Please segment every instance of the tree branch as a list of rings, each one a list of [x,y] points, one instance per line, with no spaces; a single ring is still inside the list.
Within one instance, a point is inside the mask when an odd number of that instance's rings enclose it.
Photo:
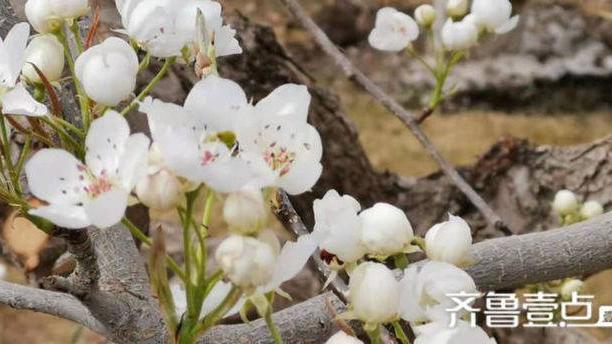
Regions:
[[[304,28],[311,33],[317,43],[335,62],[342,70],[346,76],[360,85],[378,101],[388,109],[406,125],[429,154],[438,164],[441,169],[480,211],[490,225],[503,231],[507,234],[511,234],[502,220],[487,204],[482,198],[464,179],[450,163],[442,155],[435,147],[428,137],[420,128],[416,118],[372,81],[347,58],[335,45],[326,34],[310,17],[296,0],[280,0],[297,19]]]

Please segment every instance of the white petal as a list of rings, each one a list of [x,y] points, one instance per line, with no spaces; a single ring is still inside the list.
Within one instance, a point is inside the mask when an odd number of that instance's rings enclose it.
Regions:
[[[310,191],[320,177],[322,172],[322,166],[318,161],[310,160],[297,160],[293,165],[290,171],[279,179],[278,186],[284,189],[288,194],[295,195]]]
[[[100,195],[88,203],[84,205],[86,214],[91,221],[92,225],[102,229],[112,226],[120,222],[124,215],[128,204],[128,198],[129,194],[125,191],[120,189],[114,189]]]
[[[418,274],[416,265],[412,265],[405,270],[403,277],[400,281],[400,294],[399,313],[401,318],[410,322],[418,322],[426,320],[426,315],[420,304],[422,289],[417,285]]]
[[[306,86],[293,84],[286,84],[277,88],[266,97],[257,103],[255,108],[258,119],[263,121],[272,120],[276,117],[280,117],[284,120],[295,121],[298,123],[307,121],[309,106],[311,101],[311,97]]]
[[[65,205],[72,205],[82,201],[84,196],[83,185],[81,178],[83,174],[83,164],[68,152],[58,149],[43,149],[36,153],[25,165],[25,171],[28,181],[28,185],[31,193],[41,199],[54,204]]]
[[[193,132],[191,136],[199,138],[201,133],[204,129],[203,119],[198,116],[194,113],[187,111],[182,107],[173,103],[169,103],[149,97],[140,103],[139,111],[147,114],[149,127],[154,141],[158,141],[160,136],[167,130],[173,130],[177,128],[190,128]]]
[[[4,40],[4,48],[9,58],[9,68],[12,85],[15,84],[21,72],[24,63],[25,51],[30,31],[30,27],[28,23],[23,22],[15,25],[8,33]]]
[[[48,111],[45,105],[35,100],[20,82],[13,90],[9,91],[0,97],[0,101],[2,104],[3,112],[6,114],[21,115],[37,117],[43,116],[48,114]]]
[[[235,125],[244,120],[243,117],[250,111],[250,106],[247,101],[246,95],[240,86],[232,80],[221,78],[212,74],[196,84],[190,92],[185,102],[184,106],[186,110],[200,115],[203,119],[213,130],[218,131],[234,130]]]
[[[232,29],[229,25],[225,25],[216,30],[215,31],[215,41],[214,41],[216,56],[219,57],[227,56],[237,54],[241,54],[243,51],[237,39],[235,38],[236,30]]]
[[[78,229],[85,228],[91,225],[91,222],[87,216],[83,207],[82,206],[66,205],[60,205],[52,204],[54,205],[45,206],[29,210],[29,214],[46,219],[60,227],[72,229]]]
[[[263,293],[272,291],[280,287],[281,284],[293,278],[302,270],[317,247],[317,242],[311,238],[311,235],[301,235],[296,242],[292,242],[288,241],[283,247],[278,257],[274,272],[271,280],[263,289]]]
[[[516,28],[519,22],[520,16],[516,15],[511,18],[505,23],[496,29],[495,32],[498,34],[504,34],[509,32]]]
[[[123,153],[127,141],[130,134],[130,130],[127,122],[124,117],[115,111],[107,111],[103,116],[93,121],[86,138],[86,161],[87,165],[96,176],[100,176],[103,172],[109,175],[116,175],[119,167],[119,160]]]
[[[213,311],[216,307],[220,305],[225,298],[230,292],[232,288],[231,283],[227,283],[222,281],[217,282],[204,301],[202,308],[202,316],[206,315]],[[223,316],[227,317],[238,313],[246,301],[243,297]]]
[[[147,172],[148,153],[150,141],[143,133],[130,135],[126,143],[125,150],[120,160],[118,177],[126,191],[131,191],[137,181],[144,177]]]

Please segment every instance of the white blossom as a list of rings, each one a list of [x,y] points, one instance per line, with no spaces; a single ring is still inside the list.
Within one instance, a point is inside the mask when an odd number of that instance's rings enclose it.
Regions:
[[[449,220],[445,222],[434,225],[426,234],[425,238],[426,244],[426,252],[429,259],[448,263],[453,265],[462,266],[472,261],[470,254],[470,250],[472,245],[472,239],[470,227],[462,218],[449,214]]]
[[[373,325],[387,323],[393,321],[398,315],[398,306],[400,299],[400,285],[391,270],[381,263],[366,262],[361,264],[352,272],[350,276],[348,298],[352,307],[352,312],[356,318],[368,324]]]
[[[53,35],[49,34],[45,34],[33,38],[27,47],[25,53],[25,63],[22,69],[22,74],[31,82],[38,83],[42,82],[38,74],[32,64],[39,69],[49,82],[55,82],[60,80],[64,69],[65,62],[64,51],[63,47],[57,38]]]
[[[130,135],[130,130],[126,120],[118,112],[108,111],[104,116],[93,121],[85,141],[86,147],[85,165],[65,150],[55,149],[44,149],[39,151],[26,163],[25,170],[29,187],[33,195],[49,204],[30,210],[30,214],[44,218],[59,226],[69,228],[84,228],[92,225],[101,228],[109,227],[119,222],[123,216],[128,203],[128,197],[137,180],[146,173],[146,155],[150,140],[143,134]]]
[[[474,0],[472,4],[471,11],[480,27],[484,28],[485,30],[499,34],[507,33],[512,30],[518,25],[519,17],[518,15],[511,17],[512,11],[512,3],[508,0]]]
[[[357,215],[361,208],[357,200],[348,195],[340,196],[336,190],[329,190],[322,199],[315,200],[313,203],[313,209],[315,220],[314,232],[322,234],[321,249],[334,255],[342,262],[355,262],[364,256],[366,252],[365,248],[361,241],[362,233],[361,218]]]
[[[229,194],[226,199],[223,206],[223,217],[232,232],[239,234],[247,235],[257,233],[265,223],[267,216],[267,211],[265,202],[261,190],[248,187]]]
[[[385,203],[377,203],[372,207],[362,211],[359,215],[362,222],[362,241],[366,248],[368,254],[383,256],[390,256],[399,253],[405,252],[409,247],[414,235],[412,227],[404,212],[400,209],[392,205]]]
[[[218,281],[207,295],[202,305],[202,311],[201,309],[200,319],[211,312],[222,303],[226,296],[230,293],[232,285],[222,281]],[[187,310],[187,304],[186,291],[183,282],[177,278],[169,282],[170,291],[172,295],[174,303],[176,315],[180,318]],[[224,318],[238,313],[244,304],[244,300],[242,298],[237,304],[224,314]]]
[[[138,198],[143,204],[152,209],[164,211],[172,209],[179,204],[184,192],[187,191],[186,183],[182,181],[173,173],[164,166],[158,146],[153,143],[149,151],[147,173],[144,177],[140,179],[136,185],[134,190]]]
[[[466,0],[449,0],[447,3],[447,12],[448,16],[453,17],[459,17],[463,16],[467,13],[468,9],[468,1]]]
[[[584,282],[578,279],[569,279],[565,281],[564,281],[560,289],[560,294],[563,300],[571,300],[573,292],[574,293],[580,293],[582,289],[584,286]]]
[[[417,23],[410,16],[390,7],[384,7],[377,12],[375,26],[369,36],[369,42],[371,46],[378,50],[395,52],[403,50],[413,41],[419,36],[419,29]]]
[[[430,261],[419,267],[413,265],[404,271],[404,275],[400,282],[401,286],[401,296],[399,304],[400,316],[405,320],[411,322],[421,322],[431,320],[438,320],[447,321],[449,314],[446,309],[452,308],[457,304],[447,295],[461,293],[478,293],[475,283],[471,277],[464,271],[450,264],[441,262]],[[461,311],[457,315],[462,316]]]
[[[588,201],[583,204],[580,210],[580,213],[582,217],[586,219],[590,219],[603,214],[604,213],[604,209],[602,205],[597,201],[591,200],[593,201]]]
[[[414,13],[414,16],[417,23],[423,27],[430,27],[435,22],[436,16],[436,12],[435,8],[431,5],[427,4],[424,4],[417,7]]]
[[[454,327],[448,327],[448,323],[439,322],[435,322],[417,327],[414,329],[417,336],[414,343],[419,344],[495,344],[496,342],[494,338],[488,336],[486,332],[482,328],[471,326],[464,321],[458,321],[458,324]]]
[[[363,344],[363,342],[357,338],[349,335],[342,331],[339,331],[331,337],[324,343],[327,344]]]
[[[579,204],[577,197],[572,191],[568,190],[559,190],[555,195],[554,199],[552,203],[552,209],[560,215],[565,215],[570,214],[578,210]]]
[[[36,101],[27,91],[19,79],[25,60],[25,52],[30,31],[28,23],[19,23],[11,28],[4,40],[0,40],[0,102],[4,114],[35,116],[45,116],[48,112],[46,106]]]
[[[100,44],[90,48],[83,53],[77,58],[75,68],[76,76],[82,84],[87,95],[92,99],[101,104],[108,106],[114,106],[129,98],[136,86],[136,78],[139,67],[139,62],[136,53],[128,43],[116,37],[110,37]]]
[[[80,17],[86,14],[89,11],[88,0],[28,0],[25,5],[25,13],[28,20],[38,33],[49,33],[54,32],[60,29],[63,21]]]
[[[465,16],[461,21],[453,21],[450,17],[444,24],[441,31],[441,39],[446,49],[451,50],[462,50],[470,48],[477,44],[478,40],[479,31],[473,16],[472,14]]]
[[[223,20],[221,16],[222,8],[218,2],[207,0],[114,0],[122,19],[122,23],[126,34],[137,41],[154,56],[161,57],[181,56],[183,48],[193,43],[197,36],[196,32],[197,28],[196,21],[198,9],[203,13],[206,31],[205,35],[214,40],[216,57],[242,53],[234,32],[229,25],[223,25]]]

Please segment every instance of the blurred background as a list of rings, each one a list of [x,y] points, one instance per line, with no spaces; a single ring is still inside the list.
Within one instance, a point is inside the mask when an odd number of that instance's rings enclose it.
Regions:
[[[508,136],[526,139],[535,144],[570,145],[591,142],[612,134],[612,20],[605,19],[612,13],[612,0],[522,0],[511,2],[521,17],[519,27],[510,33],[490,40],[471,51],[469,59],[456,68],[447,84],[456,87],[456,97],[444,104],[443,108],[421,126],[445,156],[456,165],[471,165],[495,143]],[[345,78],[276,0],[222,0],[226,14],[240,14],[258,23],[271,26],[290,56],[319,85],[337,94],[349,118],[355,122],[360,134],[360,139],[376,169],[391,171],[404,176],[424,176],[437,171],[437,167],[407,129],[368,95]],[[422,67],[405,55],[381,53],[370,48],[366,41],[378,8],[389,5],[411,14],[416,6],[428,1],[412,0],[301,0],[315,19],[362,70],[407,107],[417,110],[425,105],[433,80]],[[103,343],[101,338],[69,322],[26,311],[16,311],[0,306],[0,343]],[[3,236],[8,248],[27,271],[35,270],[50,239],[26,223],[5,221]],[[589,278],[583,293],[596,295],[597,304],[612,305],[612,272],[604,272]],[[595,329],[582,331],[580,336],[547,338],[545,343],[612,343],[612,331]],[[92,6],[101,9],[103,23],[99,35],[105,35],[120,25],[111,0],[94,0]],[[541,330],[532,330],[524,335],[508,337],[500,343],[542,343]],[[316,293],[318,283],[312,275],[306,274],[296,281],[296,290],[308,290],[303,294]],[[26,283],[27,272],[5,264],[8,268],[7,279]],[[172,99],[181,87],[178,78],[171,78],[162,88]],[[13,0],[17,9],[22,9],[24,1]],[[159,214],[158,221],[172,221]],[[417,42],[416,49],[425,49]]]

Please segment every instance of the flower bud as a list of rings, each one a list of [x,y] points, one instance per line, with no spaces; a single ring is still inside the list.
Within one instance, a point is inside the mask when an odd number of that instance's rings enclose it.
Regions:
[[[560,290],[560,294],[563,300],[571,300],[573,292],[574,293],[579,293],[582,289],[584,285],[584,282],[578,279],[570,279],[562,283]]]
[[[552,203],[552,207],[554,211],[560,215],[566,215],[574,212],[578,210],[579,205],[578,200],[576,196],[572,191],[566,190],[561,190],[556,193],[554,199]]]
[[[138,198],[143,204],[152,209],[159,210],[168,210],[173,208],[180,202],[183,191],[181,184],[176,175],[164,169],[161,169],[155,173],[150,174],[141,179],[136,185],[135,192]]]
[[[383,264],[371,262],[366,262],[359,265],[353,272],[350,277],[348,299],[353,307],[353,311],[356,317],[367,324],[381,324],[391,322],[397,317],[400,294],[400,286],[392,271]]]
[[[54,12],[51,4],[49,0],[28,0],[25,5],[25,13],[29,22],[36,31],[43,34],[58,31],[61,27],[63,23],[63,17]]]
[[[402,252],[409,246],[414,234],[410,223],[404,212],[400,209],[392,205],[385,203],[378,203],[371,207],[361,212],[359,216],[362,221],[362,241],[370,255],[389,256]]]
[[[374,29],[371,32],[368,38],[370,45],[376,49],[384,51],[397,52],[405,49],[412,41],[416,40],[419,34],[419,28],[415,20],[410,16],[390,7],[384,7],[377,12]]]
[[[363,342],[357,338],[354,337],[349,335],[342,331],[339,331],[331,337],[324,343],[327,344],[363,344]]]
[[[465,15],[467,13],[468,9],[468,1],[466,0],[449,0],[447,4],[447,13],[449,17],[461,17]]]
[[[449,18],[442,27],[441,34],[442,42],[447,50],[465,50],[477,44],[479,31],[472,15],[468,15],[460,21],[455,22]]]
[[[229,194],[225,201],[223,209],[223,217],[231,230],[239,234],[247,235],[255,233],[264,225],[267,217],[267,212],[263,195],[259,189],[248,188],[243,190]]]
[[[598,202],[596,201],[588,201],[583,204],[583,205],[580,210],[580,215],[585,219],[590,219],[597,216],[602,215],[604,212],[603,206]]]
[[[65,19],[70,19],[77,18],[83,16],[87,14],[89,10],[88,0],[48,0],[53,11]]]
[[[434,22],[436,18],[436,12],[434,7],[428,4],[424,4],[417,7],[414,13],[414,16],[418,24],[424,27],[430,27]]]
[[[462,266],[471,261],[470,252],[472,241],[471,231],[469,226],[462,218],[455,216],[449,214],[449,220],[445,222],[434,225],[427,233],[425,237],[426,245],[426,251],[427,255],[431,260],[444,262],[458,266]]]
[[[274,272],[277,257],[273,249],[270,245],[255,238],[237,235],[232,235],[226,239],[220,244],[215,253],[215,259],[229,280],[236,285],[246,289],[250,289],[264,285],[270,281]]]
[[[136,76],[138,72],[139,66],[138,58],[135,52],[127,42],[115,37],[110,37],[102,43],[91,48],[86,51],[77,58],[76,65],[76,73],[77,77],[82,84],[88,96],[100,104],[108,106],[114,106],[130,97],[136,86]]]
[[[50,34],[34,37],[29,44],[25,52],[25,63],[22,69],[22,73],[30,82],[38,83],[42,82],[38,74],[35,69],[31,64],[33,64],[42,72],[49,82],[53,82],[57,81],[61,78],[64,67],[65,60],[63,47],[56,37]]]

